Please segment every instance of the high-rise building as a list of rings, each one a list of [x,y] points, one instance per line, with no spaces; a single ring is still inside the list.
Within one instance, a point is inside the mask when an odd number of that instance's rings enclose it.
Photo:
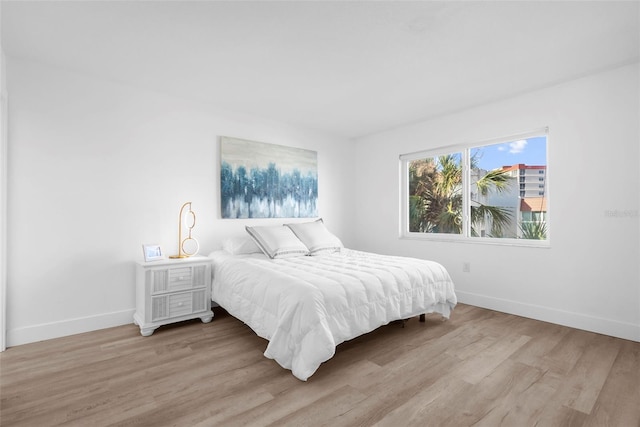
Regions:
[[[530,223],[544,223],[546,220],[547,209],[546,186],[546,166],[542,165],[533,165],[518,164],[510,166],[503,166],[503,171],[508,171],[510,176],[516,179],[519,191],[519,203],[516,218],[520,226]],[[519,229],[518,235],[522,234]]]
[[[510,176],[516,178],[519,185],[519,190],[520,198],[537,198],[545,196],[546,184],[546,166],[533,166],[522,164],[518,164],[510,166],[503,166],[502,171],[508,171]]]

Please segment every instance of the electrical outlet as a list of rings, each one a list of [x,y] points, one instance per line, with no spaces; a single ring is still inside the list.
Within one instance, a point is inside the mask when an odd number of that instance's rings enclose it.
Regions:
[[[463,262],[462,269],[462,271],[467,273],[470,272],[471,268],[471,266],[470,262]]]

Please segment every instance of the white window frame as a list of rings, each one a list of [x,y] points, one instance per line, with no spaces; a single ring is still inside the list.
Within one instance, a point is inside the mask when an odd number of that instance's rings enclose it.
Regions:
[[[400,221],[399,238],[408,239],[465,243],[470,243],[549,248],[551,241],[551,225],[549,213],[551,209],[550,189],[549,144],[550,139],[548,126],[531,131],[477,142],[444,146],[417,152],[399,155],[400,190]],[[546,151],[545,194],[547,210],[545,214],[546,230],[546,240],[482,237],[471,236],[471,224],[469,210],[471,185],[470,180],[470,153],[473,148],[530,138],[545,135],[547,144]],[[463,171],[462,194],[468,195],[462,199],[463,219],[462,234],[409,232],[409,162],[416,160],[441,156],[460,152],[462,156],[461,160]]]

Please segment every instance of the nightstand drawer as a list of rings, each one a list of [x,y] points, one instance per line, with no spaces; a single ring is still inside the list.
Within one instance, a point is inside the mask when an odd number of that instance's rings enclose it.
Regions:
[[[168,296],[169,313],[169,317],[173,317],[180,316],[192,313],[192,301],[193,297],[192,293],[188,292],[188,293],[173,294]]]
[[[204,289],[191,292],[185,292],[160,296],[152,297],[152,319],[153,321],[181,316],[203,311],[208,309],[207,304],[208,300],[206,291]]]
[[[178,291],[183,290],[207,286],[207,266],[202,265],[198,266],[193,266],[165,269],[150,270],[146,273],[150,275],[149,280],[151,284],[151,293],[154,294]]]
[[[184,268],[175,268],[169,270],[169,282],[168,284],[169,290],[176,290],[184,288],[188,288],[192,287],[192,267],[186,267]]]
[[[192,311],[192,293],[186,292],[187,293],[171,294],[152,298],[152,315],[151,320],[154,321],[190,314]]]

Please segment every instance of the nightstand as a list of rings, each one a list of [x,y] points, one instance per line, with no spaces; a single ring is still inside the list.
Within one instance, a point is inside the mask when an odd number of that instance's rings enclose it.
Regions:
[[[194,256],[180,259],[170,259],[148,262],[138,262],[136,266],[136,312],[134,316],[134,323],[140,327],[140,331],[143,336],[150,336],[159,326],[195,318],[200,318],[204,324],[211,321],[213,317],[210,295],[211,289],[211,259],[203,256]]]

